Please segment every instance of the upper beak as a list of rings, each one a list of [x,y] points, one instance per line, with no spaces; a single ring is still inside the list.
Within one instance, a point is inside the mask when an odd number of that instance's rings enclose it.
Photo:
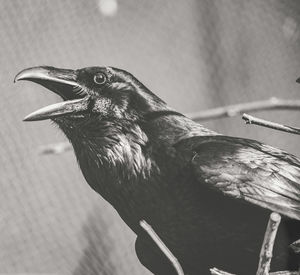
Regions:
[[[28,80],[39,84],[47,88],[61,96],[65,101],[48,106],[44,107],[30,114],[24,118],[24,121],[31,121],[42,120],[56,117],[68,114],[76,113],[86,111],[88,107],[88,99],[87,94],[84,89],[80,84],[76,81],[77,77],[76,71],[72,70],[62,69],[51,67],[42,66],[40,67],[36,67],[30,68],[23,70],[16,75],[14,82],[21,80]]]

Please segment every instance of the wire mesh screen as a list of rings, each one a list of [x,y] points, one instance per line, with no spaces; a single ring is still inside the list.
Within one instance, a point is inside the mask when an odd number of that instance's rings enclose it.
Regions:
[[[135,236],[120,218],[114,209],[87,185],[79,169],[72,151],[57,155],[39,155],[40,146],[66,140],[63,134],[47,121],[32,123],[22,123],[23,116],[38,108],[60,100],[57,96],[29,83],[14,86],[13,78],[21,69],[38,65],[48,65],[66,68],[77,68],[96,65],[109,65],[129,70],[150,89],[179,111],[186,113],[229,104],[264,99],[274,96],[293,99],[298,97],[300,88],[295,81],[300,75],[299,1],[261,0],[213,0],[163,1],[129,0],[125,1],[41,0],[0,0],[0,86],[1,90],[0,113],[0,171],[1,175],[0,210],[0,273],[17,274],[151,274],[139,263],[134,250]],[[300,155],[297,137],[243,125],[240,117],[203,122],[206,126],[225,134],[257,139]],[[299,112],[273,111],[260,115],[268,119],[299,126]]]

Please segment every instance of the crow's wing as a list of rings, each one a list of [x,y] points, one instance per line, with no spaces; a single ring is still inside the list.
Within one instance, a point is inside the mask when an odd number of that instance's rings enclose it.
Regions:
[[[197,136],[180,141],[175,146],[177,150],[189,158],[196,176],[200,183],[221,192],[225,195],[238,199],[241,199],[284,215],[294,219],[300,220],[300,160],[294,156],[283,151],[253,140],[223,136]]]

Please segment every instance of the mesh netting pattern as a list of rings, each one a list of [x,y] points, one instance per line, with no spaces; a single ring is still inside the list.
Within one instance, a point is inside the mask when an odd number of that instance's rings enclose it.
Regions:
[[[299,48],[300,44],[299,17],[300,1],[260,0],[249,1],[245,0],[193,0],[185,1],[139,0],[118,1],[117,13],[110,17],[104,15],[99,8],[99,1],[68,0],[64,1],[56,0],[0,0],[0,86],[1,90],[0,113],[0,182],[1,186],[0,199],[0,273],[89,274],[150,274],[139,264],[134,251],[134,235],[123,222],[111,206],[89,188],[79,170],[73,152],[57,155],[38,155],[40,146],[66,140],[60,131],[48,122],[24,123],[21,119],[31,111],[59,100],[57,96],[32,83],[13,84],[14,75],[24,68],[39,65],[48,65],[66,68],[78,68],[95,65],[110,65],[128,70],[172,106],[182,112],[190,112],[235,103],[264,99],[274,96],[286,98],[299,98],[299,86],[295,82],[300,73]],[[204,123],[209,127],[224,134],[255,138],[300,155],[297,137],[244,125],[239,117],[230,119],[222,119]],[[260,114],[268,119],[292,125],[299,125],[299,112],[272,112]]]

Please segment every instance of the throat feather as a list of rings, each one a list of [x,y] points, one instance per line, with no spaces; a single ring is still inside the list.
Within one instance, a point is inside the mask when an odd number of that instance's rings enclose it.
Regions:
[[[99,177],[106,178],[110,181],[113,179],[114,183],[119,184],[126,182],[139,181],[147,179],[155,165],[149,153],[148,143],[148,139],[146,135],[139,126],[135,126],[131,125],[130,128],[119,127],[118,125],[109,125],[111,126],[91,135],[85,134],[85,139],[77,139],[75,145],[73,142],[74,149],[80,164],[82,170],[90,170],[92,166],[88,167],[82,162],[93,163],[93,169],[98,170],[92,172],[99,173]]]

